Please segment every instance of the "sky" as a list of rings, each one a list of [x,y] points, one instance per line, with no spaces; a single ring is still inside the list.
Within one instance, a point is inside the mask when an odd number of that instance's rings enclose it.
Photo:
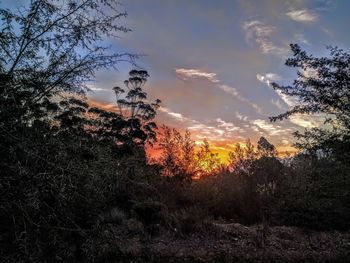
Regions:
[[[131,33],[121,34],[119,38],[108,40],[115,52],[130,52],[144,55],[136,62],[150,73],[150,78],[145,87],[151,101],[157,98],[162,100],[162,106],[158,111],[157,122],[173,127],[181,131],[188,129],[192,134],[193,139],[198,142],[207,137],[213,148],[224,153],[229,152],[234,142],[242,142],[249,137],[254,143],[263,135],[281,150],[288,149],[294,140],[292,132],[315,126],[322,122],[322,117],[295,116],[291,119],[273,123],[267,118],[283,112],[295,104],[295,100],[286,97],[273,90],[270,85],[273,81],[283,84],[291,84],[296,75],[296,71],[284,65],[285,59],[292,55],[289,49],[289,43],[297,43],[305,50],[317,56],[327,55],[326,45],[336,45],[348,51],[350,46],[349,15],[350,1],[345,0],[177,0],[124,0],[122,8],[128,12],[128,17],[120,23],[132,29]],[[119,64],[118,71],[112,70],[98,72],[95,82],[90,84],[92,90],[87,96],[105,105],[111,105],[115,103],[112,87],[122,85],[132,67],[129,63]]]

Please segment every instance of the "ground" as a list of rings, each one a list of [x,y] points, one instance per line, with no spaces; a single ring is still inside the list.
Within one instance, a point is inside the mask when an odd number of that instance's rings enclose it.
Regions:
[[[127,230],[113,227],[109,229],[111,236],[117,237],[116,248],[119,252],[121,261],[126,262],[350,262],[350,232],[326,232],[308,231],[295,227],[272,227],[252,226],[248,227],[234,223],[227,224],[215,223],[208,224],[206,231],[197,231],[191,234],[178,234],[174,228],[174,233],[161,231],[150,236],[144,234],[145,228],[138,222],[133,220],[126,223]]]

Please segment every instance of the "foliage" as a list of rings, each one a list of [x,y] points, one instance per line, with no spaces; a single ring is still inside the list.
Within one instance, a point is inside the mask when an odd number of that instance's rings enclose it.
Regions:
[[[349,228],[350,209],[349,204],[349,166],[339,161],[335,162],[327,157],[321,158],[307,154],[301,154],[293,158],[288,171],[279,185],[280,190],[279,197],[276,207],[278,211],[277,218],[280,223],[288,225],[295,225],[315,229],[334,229],[343,230]]]
[[[277,151],[274,145],[271,144],[266,138],[262,137],[261,136],[257,144],[257,150],[259,155],[262,156],[269,157],[273,157],[277,156]]]
[[[330,57],[322,57],[318,58],[308,54],[304,51],[296,44],[291,44],[291,48],[293,52],[293,57],[286,60],[286,65],[290,67],[298,68],[297,77],[291,86],[283,86],[276,83],[272,84],[274,88],[285,95],[294,97],[300,102],[286,112],[275,117],[271,117],[272,121],[287,118],[295,114],[323,114],[326,118],[325,123],[329,124],[330,128],[315,128],[302,134],[296,132],[296,136],[301,139],[297,145],[301,148],[312,150],[313,149],[322,149],[326,151],[331,149],[335,150],[342,144],[349,145],[350,119],[350,102],[349,104],[350,91],[349,87],[350,81],[350,55],[336,47],[329,47],[330,53]]]
[[[308,54],[296,44],[292,44],[293,58],[288,58],[285,65],[301,69],[297,73],[297,77],[292,86],[282,86],[275,83],[272,86],[283,94],[296,97],[300,103],[281,115],[271,118],[272,121],[285,118],[295,114],[322,114],[327,118],[324,124],[329,124],[328,127],[318,127],[307,130],[303,133],[298,132],[295,134],[298,140],[296,145],[305,151],[293,160],[292,166],[293,178],[283,181],[294,186],[290,189],[284,189],[288,197],[286,201],[289,205],[283,204],[289,209],[288,214],[294,224],[318,228],[348,228],[348,222],[350,206],[348,201],[350,189],[348,182],[350,175],[348,161],[349,157],[350,107],[349,99],[350,93],[349,85],[350,81],[350,55],[336,47],[329,47],[331,57],[324,57],[318,58]]]
[[[159,160],[163,168],[163,175],[168,176],[174,176],[181,181],[191,181],[192,177],[195,175],[198,168],[197,163],[195,149],[195,142],[191,139],[189,130],[185,132],[183,137],[176,129],[172,129],[166,126],[163,126],[158,147],[162,150],[162,156]]]
[[[6,9],[1,9],[0,13],[2,20],[0,30],[0,63],[1,85],[0,93],[1,101],[0,111],[2,120],[13,123],[30,123],[33,119],[37,119],[54,109],[50,99],[56,94],[64,92],[83,92],[89,80],[92,80],[96,71],[102,68],[113,67],[120,61],[131,60],[136,56],[128,54],[110,54],[108,47],[103,46],[103,40],[130,30],[120,25],[119,20],[126,16],[126,12],[120,12],[118,3],[114,1],[95,1],[91,0],[62,2],[56,1],[36,0],[16,12]]]
[[[197,169],[196,175],[200,177],[211,175],[212,175],[218,172],[221,166],[220,165],[220,158],[219,158],[217,153],[213,153],[210,148],[209,142],[205,139],[204,138],[203,143],[200,147],[199,151],[196,153]]]
[[[117,103],[119,111],[119,115],[127,122],[128,128],[127,136],[133,138],[135,143],[139,143],[143,144],[146,139],[156,140],[156,134],[154,130],[157,127],[155,122],[151,121],[155,118],[156,112],[161,102],[158,98],[154,103],[147,103],[147,93],[142,89],[146,82],[149,75],[147,71],[143,70],[131,70],[129,73],[129,79],[124,81],[125,85],[128,90],[127,94],[123,97],[122,96],[126,91],[119,87],[113,87],[117,100]]]
[[[113,89],[116,95],[119,112],[109,111],[94,107],[89,109],[89,113],[92,120],[88,129],[93,134],[98,138],[105,140],[114,142],[117,146],[116,149],[119,154],[133,153],[133,150],[138,149],[144,152],[144,147],[146,143],[152,144],[156,139],[156,132],[157,126],[153,119],[155,118],[156,112],[159,106],[160,100],[150,104],[146,102],[147,97],[147,93],[142,90],[142,87],[146,82],[148,75],[147,71],[143,71],[131,70],[129,73],[130,78],[124,82],[129,87],[129,91],[124,99],[120,96],[125,92],[120,87],[114,87]]]
[[[349,167],[347,163],[348,109],[348,55],[338,49],[331,49],[332,59],[318,59],[307,55],[296,46],[292,46],[296,56],[286,64],[317,70],[318,78],[301,75],[293,87],[273,86],[286,94],[299,96],[307,106],[298,106],[278,118],[284,118],[296,113],[333,113],[332,130],[314,129],[300,136],[310,144],[305,149],[332,147],[330,152],[307,151],[296,156],[288,163],[283,163],[278,159],[276,149],[266,138],[260,138],[256,148],[248,139],[244,147],[237,143],[230,155],[228,168],[223,169],[218,156],[211,149],[206,139],[197,150],[189,132],[183,136],[177,131],[164,126],[158,145],[163,152],[160,164],[148,165],[145,154],[145,144],[156,140],[156,126],[154,120],[160,101],[149,103],[143,88],[149,76],[145,70],[131,70],[125,84],[127,91],[114,87],[119,113],[90,107],[83,96],[76,96],[85,90],[87,81],[92,79],[97,69],[116,66],[117,61],[134,58],[127,54],[110,54],[102,44],[105,37],[129,31],[117,22],[126,15],[115,1],[59,1],[33,0],[28,7],[17,13],[1,9],[0,56],[0,257],[3,262],[106,262],[133,261],[132,252],[123,250],[124,239],[130,237],[136,243],[162,231],[176,235],[192,234],[207,228],[213,220],[231,220],[245,224],[267,223],[295,225],[319,229],[348,229],[350,220]],[[201,175],[199,180],[191,180],[197,175]]]
[[[1,242],[0,256],[2,261],[17,262],[32,262],[51,261],[56,262],[85,261],[93,254],[96,247],[88,244],[96,234],[96,229],[109,222],[119,223],[123,221],[115,212],[124,210],[128,214],[135,202],[142,202],[152,195],[156,195],[156,190],[149,185],[156,173],[152,167],[146,165],[145,154],[139,154],[139,148],[129,144],[133,154],[127,158],[114,153],[120,149],[116,143],[117,137],[105,139],[103,132],[99,134],[92,132],[98,122],[103,129],[109,129],[106,118],[114,124],[115,134],[123,134],[124,125],[128,120],[119,115],[101,111],[96,115],[83,98],[76,95],[83,92],[86,88],[85,84],[94,77],[96,70],[107,67],[114,67],[118,61],[135,58],[127,54],[109,54],[109,50],[101,44],[106,38],[129,30],[119,25],[119,19],[125,17],[126,13],[118,12],[119,6],[116,1],[79,1],[57,2],[37,0],[24,7],[17,13],[7,10],[0,10],[2,20],[0,39],[1,70],[0,95],[0,161],[1,176],[0,180],[1,202],[0,210],[1,224],[0,232]],[[130,133],[122,139],[130,141]]]

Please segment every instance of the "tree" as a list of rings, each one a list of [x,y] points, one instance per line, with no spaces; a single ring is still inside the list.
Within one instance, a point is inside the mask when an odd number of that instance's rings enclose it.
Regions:
[[[294,56],[286,60],[286,66],[298,68],[297,76],[292,85],[283,86],[276,83],[272,84],[273,88],[285,95],[297,98],[298,102],[288,111],[270,119],[274,121],[286,118],[296,114],[320,114],[324,116],[326,125],[310,129],[306,129],[304,133],[296,132],[295,136],[299,139],[296,145],[304,151],[292,159],[291,169],[295,174],[288,185],[285,185],[287,202],[283,202],[282,207],[290,207],[286,211],[287,218],[292,218],[293,224],[302,225],[315,228],[348,228],[350,215],[349,196],[350,187],[349,183],[350,169],[349,165],[350,129],[350,54],[336,47],[327,47],[330,52],[330,57],[316,57],[305,52],[296,44],[290,44]],[[289,181],[285,179],[284,184]]]
[[[274,157],[278,154],[277,153],[275,146],[270,143],[265,137],[260,137],[259,141],[258,142],[257,149],[259,154],[263,157],[263,156],[268,157]]]
[[[152,121],[155,117],[156,111],[159,107],[161,102],[158,98],[154,103],[147,103],[147,93],[142,90],[149,76],[148,72],[144,70],[131,70],[129,73],[129,79],[123,82],[128,90],[124,97],[125,90],[119,87],[114,87],[113,89],[115,93],[120,116],[127,122],[129,136],[139,143],[143,144],[146,139],[156,140],[156,135],[155,130],[157,127],[156,123]]]
[[[19,12],[14,12],[8,9],[0,9],[0,15],[2,19],[0,27],[0,69],[1,81],[0,94],[1,102],[0,111],[1,119],[17,123],[29,123],[34,119],[40,118],[46,105],[44,101],[61,92],[83,93],[87,88],[86,84],[93,79],[96,71],[103,68],[114,67],[121,61],[132,61],[135,56],[130,54],[109,53],[110,49],[102,44],[106,38],[116,36],[121,32],[126,32],[130,30],[119,24],[120,19],[126,17],[127,13],[119,11],[120,6],[116,1],[110,0],[97,1],[91,0],[50,1],[46,0],[32,0],[27,6],[19,8]],[[41,109],[41,115],[36,115]]]
[[[251,164],[257,157],[257,153],[255,148],[253,144],[251,142],[248,138],[245,142],[245,146],[243,147],[238,143],[236,143],[234,148],[233,151],[229,151],[229,165],[231,169],[239,171],[248,171]]]
[[[330,57],[315,57],[306,53],[296,44],[291,44],[291,48],[293,52],[293,57],[286,60],[286,65],[294,68],[298,68],[297,76],[292,85],[283,86],[276,83],[272,84],[273,88],[288,96],[296,97],[299,103],[293,106],[286,112],[274,117],[269,118],[273,121],[284,119],[296,114],[324,114],[326,123],[330,124],[331,128],[315,128],[308,130],[303,134],[298,132],[295,134],[300,140],[297,145],[302,148],[310,149],[321,148],[326,151],[330,148],[334,149],[340,145],[341,150],[345,150],[344,144],[349,145],[350,137],[350,105],[349,101],[350,95],[350,55],[336,47],[329,47],[330,53]]]
[[[207,139],[203,139],[203,143],[200,147],[199,151],[196,153],[196,157],[197,169],[196,175],[200,177],[213,174],[219,170],[221,166],[220,162],[220,158],[219,158],[217,153],[214,153],[211,151],[209,143]]]
[[[119,5],[115,0],[69,0],[65,1],[31,0],[26,7],[22,7],[15,11],[0,9],[0,166],[1,173],[0,180],[1,203],[0,210],[1,225],[0,230],[0,257],[9,262],[32,262],[61,261],[65,262],[98,261],[91,258],[94,248],[89,244],[101,226],[100,215],[121,203],[130,205],[132,193],[124,193],[132,178],[138,175],[138,185],[148,185],[140,182],[151,174],[138,162],[138,168],[130,158],[126,164],[115,158],[112,152],[111,143],[98,140],[85,131],[86,125],[90,125],[85,116],[88,106],[83,100],[78,99],[76,95],[85,92],[88,81],[93,79],[96,71],[103,68],[116,66],[119,61],[131,60],[136,56],[112,53],[102,44],[106,39],[128,30],[119,24],[126,13],[118,11]]]
[[[179,138],[181,135],[176,129],[172,129],[166,126],[162,126],[162,132],[160,135],[159,146],[162,152],[162,155],[160,159],[160,162],[163,168],[163,175],[168,176],[176,176],[182,173],[182,168],[179,161],[180,155]]]
[[[191,134],[187,129],[181,141],[181,146],[182,152],[181,165],[184,169],[185,173],[191,177],[195,174],[196,169],[195,150],[195,143],[191,138]]]
[[[116,101],[118,108],[117,112],[113,111],[107,111],[96,107],[90,108],[88,112],[92,114],[92,124],[89,128],[90,132],[101,139],[105,140],[112,141],[116,144],[116,149],[121,153],[133,152],[131,148],[132,148],[144,151],[145,142],[151,144],[157,140],[156,135],[157,124],[152,120],[155,118],[157,110],[161,102],[158,98],[154,103],[148,103],[147,98],[147,93],[142,90],[149,76],[146,70],[131,70],[129,73],[129,79],[124,82],[129,91],[125,94],[125,90],[119,87],[113,87],[116,97]]]
[[[176,129],[172,129],[163,125],[160,137],[159,145],[162,152],[162,157],[160,158],[160,162],[163,167],[163,174],[167,176],[173,176],[183,181],[191,181],[192,177],[194,176],[197,169],[197,165],[195,157],[195,146],[194,142],[191,138],[191,135],[189,131],[185,132],[183,137]]]

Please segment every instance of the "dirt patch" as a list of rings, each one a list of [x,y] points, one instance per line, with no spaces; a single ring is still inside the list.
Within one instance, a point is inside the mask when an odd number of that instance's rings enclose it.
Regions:
[[[121,239],[120,245],[122,249],[128,256],[126,262],[350,262],[350,233],[302,231],[304,230],[294,227],[271,227],[253,226],[249,227],[234,223],[229,224],[213,223],[211,229],[204,233],[196,233],[191,235],[179,236],[178,234],[169,232],[161,233],[155,237],[139,238],[132,236]],[[262,236],[264,240],[263,244],[259,243],[258,239]]]

